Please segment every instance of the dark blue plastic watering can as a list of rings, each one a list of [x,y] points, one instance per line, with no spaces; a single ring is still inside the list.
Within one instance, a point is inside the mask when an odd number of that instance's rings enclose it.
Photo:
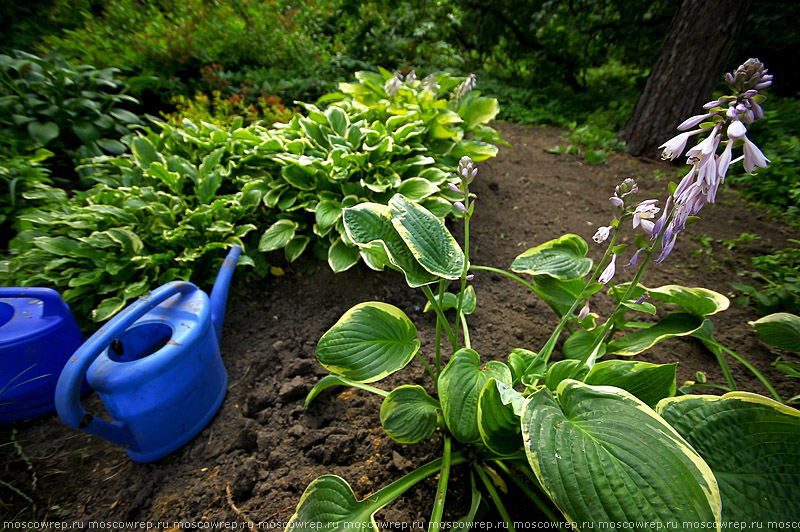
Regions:
[[[83,336],[68,306],[56,291],[48,288],[12,288],[0,288],[0,425],[45,415],[55,410],[54,395],[57,381],[63,367],[71,355],[83,342]]]
[[[185,444],[205,427],[218,410],[226,393],[227,374],[220,355],[219,347],[229,284],[241,251],[240,246],[234,246],[226,258],[214,284],[210,297],[191,283],[177,281],[166,284],[139,299],[107,323],[78,349],[64,368],[58,382],[55,398],[58,414],[66,424],[125,447],[129,457],[138,462],[150,462],[160,459]],[[108,422],[85,412],[80,403],[79,388],[84,375],[101,398],[112,420]]]

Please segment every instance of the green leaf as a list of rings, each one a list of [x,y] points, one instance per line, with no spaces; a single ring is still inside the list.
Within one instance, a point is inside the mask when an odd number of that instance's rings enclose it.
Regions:
[[[106,299],[99,304],[97,308],[91,312],[93,321],[98,322],[104,321],[110,318],[123,309],[125,305],[125,301],[123,299],[116,297],[111,297],[113,298]]]
[[[565,359],[573,359],[586,361],[592,353],[591,352],[592,347],[597,338],[597,334],[584,329],[580,329],[565,340],[562,350],[562,354]]]
[[[495,118],[499,110],[498,101],[493,98],[480,97],[470,100],[468,106],[463,111],[462,116],[464,120],[464,124],[467,129],[472,129],[478,125],[487,123]]]
[[[567,281],[563,281],[547,275],[538,275],[533,277],[533,285],[538,296],[550,306],[559,317],[563,316],[571,307],[575,300],[583,294],[587,284],[581,279],[575,279]]]
[[[356,264],[360,257],[359,248],[355,246],[349,246],[342,241],[341,237],[331,245],[328,251],[328,263],[331,269],[336,273],[344,271],[350,268]]]
[[[510,268],[513,272],[535,275],[549,275],[560,280],[569,280],[582,278],[589,272],[592,266],[592,260],[586,257],[589,248],[586,243],[579,235],[567,234],[554,240],[549,241],[528,250],[517,257],[513,262]]]
[[[571,359],[566,359],[551,364],[546,373],[545,382],[546,387],[554,391],[557,389],[561,382],[571,379],[579,380],[583,380],[588,373],[590,369],[587,363],[583,360]]]
[[[509,456],[518,452],[522,447],[522,441],[520,421],[519,415],[515,413],[515,405],[521,413],[524,397],[507,385],[492,378],[486,382],[480,393],[478,407],[478,424],[482,442],[491,452],[503,456]]]
[[[385,432],[393,439],[401,443],[416,443],[425,439],[432,435],[436,427],[439,414],[440,405],[419,385],[403,385],[391,391],[382,403],[380,411],[380,421]]]
[[[350,528],[361,530],[379,531],[372,515],[393,499],[387,500],[381,503],[368,497],[358,502],[352,489],[346,481],[340,477],[333,475],[323,475],[310,483],[302,495],[295,512],[287,525],[287,530],[317,529],[332,530],[344,530]]]
[[[289,184],[298,189],[308,191],[313,191],[316,187],[315,174],[313,170],[307,167],[296,164],[289,164],[281,168],[281,175]]]
[[[344,137],[346,136],[349,125],[349,119],[345,111],[340,108],[335,106],[330,106],[325,112],[325,113],[332,128],[339,136]]]
[[[126,123],[131,124],[137,124],[141,123],[141,122],[138,116],[131,112],[123,109],[114,109],[110,111],[110,114],[119,120]]]
[[[774,313],[754,321],[749,321],[748,324],[753,327],[757,336],[763,341],[773,347],[790,351],[800,354],[800,317],[787,313]]]
[[[799,522],[800,518],[800,507],[797,503],[800,498],[800,411],[755,394],[744,392],[731,392],[720,396],[684,396],[667,399],[660,402],[657,410],[697,451],[710,466],[718,482],[722,500],[722,519],[729,526],[752,528],[757,524],[761,527],[766,522]]]
[[[63,256],[68,254],[80,246],[79,244],[73,240],[66,237],[39,237],[32,241],[34,246],[55,255]]]
[[[584,382],[588,384],[614,386],[626,390],[652,408],[662,399],[674,396],[676,392],[676,371],[677,363],[660,365],[645,362],[626,360],[606,360],[598,363],[591,369]]]
[[[164,165],[164,160],[147,138],[136,136],[131,143],[131,150],[138,165],[145,169],[149,168],[153,162],[158,162]]]
[[[543,388],[532,394],[523,407],[522,430],[528,460],[539,482],[557,506],[573,525],[583,530],[606,527],[609,523],[640,523],[661,524],[660,528],[682,530],[684,522],[709,523],[712,528],[719,528],[721,504],[716,482],[710,468],[690,445],[664,420],[637,398],[618,388],[592,386],[573,380],[564,380],[557,388],[558,402],[548,388]]]
[[[422,267],[416,259],[393,225],[389,206],[372,203],[363,203],[354,207],[346,208],[343,213],[344,226],[348,236],[355,244],[367,251],[376,246],[381,247],[390,260],[391,264],[404,273],[408,285],[413,288],[432,283],[438,280],[438,277],[430,273]]]
[[[403,181],[397,190],[398,193],[413,201],[419,201],[435,193],[439,192],[439,187],[433,184],[424,178],[414,177]]]
[[[699,287],[692,288],[679,285],[666,285],[656,288],[649,288],[639,285],[633,291],[631,298],[635,300],[642,296],[646,289],[650,298],[679,306],[685,311],[698,316],[709,316],[725,310],[729,307],[729,301],[727,297],[711,290]],[[610,291],[621,297],[627,289],[629,283],[623,283]]]
[[[512,379],[510,371],[502,362],[490,361],[481,369],[479,353],[470,349],[461,349],[454,354],[440,375],[438,381],[438,387],[442,409],[445,421],[454,437],[463,443],[480,442],[480,435],[477,416],[480,393],[487,381],[491,378],[510,385]]]
[[[100,132],[94,125],[88,122],[76,122],[71,125],[73,131],[83,144],[89,144],[99,139],[100,137]]]
[[[651,327],[633,332],[612,341],[608,344],[607,353],[623,356],[631,356],[641,353],[661,341],[678,336],[684,336],[689,335],[700,328],[703,322],[701,318],[685,312],[673,312]]]
[[[389,202],[392,216],[392,223],[399,234],[410,250],[416,260],[431,274],[447,279],[459,279],[464,269],[464,254],[457,242],[441,220],[424,208],[408,200],[400,194],[395,194]]]
[[[388,304],[377,302],[367,302],[356,305],[345,313],[336,324],[320,338],[317,348],[317,357],[321,364],[331,372],[357,382],[374,382],[406,366],[419,349],[420,343],[416,337],[417,331],[410,319],[398,308]]]
[[[286,258],[288,262],[294,262],[305,250],[310,241],[309,237],[300,235],[302,236],[295,236],[284,248]]]
[[[474,141],[470,140],[461,142],[454,147],[450,155],[455,159],[459,161],[462,157],[466,156],[470,157],[474,162],[480,162],[496,156],[498,148],[494,145],[479,141]]]
[[[338,375],[329,374],[320,379],[308,394],[303,407],[304,410],[308,408],[310,404],[321,392],[330,387],[339,385],[352,387],[361,389],[375,393],[376,389],[364,384],[350,380]],[[385,391],[384,394],[388,395]]]
[[[326,228],[334,225],[339,219],[342,213],[342,210],[338,203],[334,200],[322,200],[317,205],[315,209],[315,219],[319,227]]]
[[[462,312],[466,315],[472,314],[476,307],[476,297],[473,285],[469,285],[465,288],[464,297],[462,303]],[[440,304],[442,311],[456,309],[458,305],[458,295],[449,292],[445,292],[441,301],[439,301],[438,293],[435,297],[436,301]],[[431,310],[431,305],[429,300],[425,305],[423,312],[427,312]]]
[[[586,162],[590,164],[603,164],[607,163],[607,157],[605,153],[601,150],[587,150],[584,155]]]
[[[31,138],[39,144],[45,146],[51,141],[58,137],[60,133],[59,127],[53,122],[47,122],[43,123],[36,121],[27,123],[27,130]]]
[[[512,385],[515,386],[526,380],[530,380],[543,378],[546,371],[546,362],[537,353],[521,348],[515,348],[508,356],[508,364],[513,378]]]
[[[288,244],[295,236],[295,232],[299,226],[296,222],[286,219],[282,219],[274,223],[265,231],[260,240],[258,249],[262,252],[267,252],[282,248]]]

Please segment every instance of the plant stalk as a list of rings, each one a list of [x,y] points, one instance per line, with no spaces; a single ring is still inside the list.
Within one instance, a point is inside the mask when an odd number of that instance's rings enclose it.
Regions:
[[[507,511],[494,485],[483,470],[480,464],[476,463],[474,468],[484,485],[504,522],[506,529],[512,532],[516,532],[516,531],[513,525],[513,521]]]
[[[429,286],[423,285],[422,289],[437,315],[438,320],[441,322],[450,341],[454,352],[458,350],[458,342],[449,323],[445,317],[440,305],[436,298],[433,294]]]
[[[443,513],[449,478],[449,474],[451,463],[451,440],[449,436],[445,434],[444,439],[444,447],[437,491],[429,524],[428,532],[438,532],[441,527],[441,521]]]

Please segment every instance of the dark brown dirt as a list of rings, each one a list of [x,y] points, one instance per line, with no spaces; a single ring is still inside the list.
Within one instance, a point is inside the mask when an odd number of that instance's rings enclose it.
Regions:
[[[0,475],[19,492],[0,486],[2,521],[12,518],[84,523],[132,521],[206,523],[228,521],[244,526],[244,515],[268,529],[288,520],[308,483],[323,473],[335,473],[348,481],[360,499],[440,454],[440,437],[419,445],[399,445],[383,434],[378,417],[380,397],[340,387],[328,389],[305,412],[302,408],[306,394],[326,371],[315,360],[316,341],[350,307],[365,300],[380,300],[400,307],[418,327],[424,356],[432,357],[434,316],[423,313],[424,295],[407,287],[398,272],[377,273],[360,266],[336,276],[323,264],[303,259],[287,267],[285,275],[252,282],[238,272],[229,302],[221,348],[229,376],[229,392],[217,416],[195,439],[173,454],[153,464],[134,464],[120,448],[66,427],[55,415],[1,431]],[[514,148],[501,148],[498,158],[482,163],[473,189],[478,197],[471,229],[472,263],[507,268],[520,252],[570,231],[590,242],[590,255],[599,260],[602,250],[590,240],[598,226],[608,224],[615,213],[607,200],[618,182],[633,176],[642,188],[638,199],[666,198],[667,179],[653,173],[674,175],[674,167],[612,154],[608,165],[590,166],[577,157],[544,153],[552,146],[563,142],[560,130],[499,123],[497,127]],[[671,283],[706,287],[725,294],[752,257],[787,247],[800,233],[726,191],[702,213],[703,220],[687,229],[667,262],[652,267],[643,281],[648,287]],[[557,321],[548,307],[520,285],[495,273],[477,272],[474,281],[479,307],[469,320],[472,345],[484,358],[504,360],[513,347],[539,350]],[[746,321],[758,318],[752,308],[733,307],[713,318],[718,339],[745,357],[773,382],[784,399],[800,392],[800,385],[769,366],[777,355],[755,337]],[[710,382],[725,383],[714,357],[694,339],[671,339],[639,358],[660,363],[679,361],[679,384],[705,370]],[[428,519],[436,481],[431,477],[376,515],[376,519],[420,524]],[[446,513],[451,520],[466,513],[469,481],[468,469],[454,469]],[[428,385],[429,379],[420,364],[415,363],[378,385],[387,389],[401,382]],[[765,394],[766,390],[739,363],[730,363],[739,388]],[[514,519],[536,522],[542,518],[529,502],[510,504]],[[760,236],[748,245],[729,250],[718,241],[737,239],[743,232]],[[592,309],[602,315],[612,309],[601,294],[592,299]],[[89,412],[103,410],[99,399],[92,394],[83,402]],[[617,279],[629,280],[633,273],[622,271]]]

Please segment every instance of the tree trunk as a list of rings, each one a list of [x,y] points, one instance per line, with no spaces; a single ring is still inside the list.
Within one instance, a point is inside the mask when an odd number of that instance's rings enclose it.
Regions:
[[[618,135],[627,143],[629,153],[637,156],[656,157],[660,145],[678,133],[675,128],[686,118],[703,112],[702,105],[708,101],[722,76],[737,35],[744,24],[752,0],[683,0],[661,45],[658,57],[652,68],[644,89],[637,102],[631,117]]]

